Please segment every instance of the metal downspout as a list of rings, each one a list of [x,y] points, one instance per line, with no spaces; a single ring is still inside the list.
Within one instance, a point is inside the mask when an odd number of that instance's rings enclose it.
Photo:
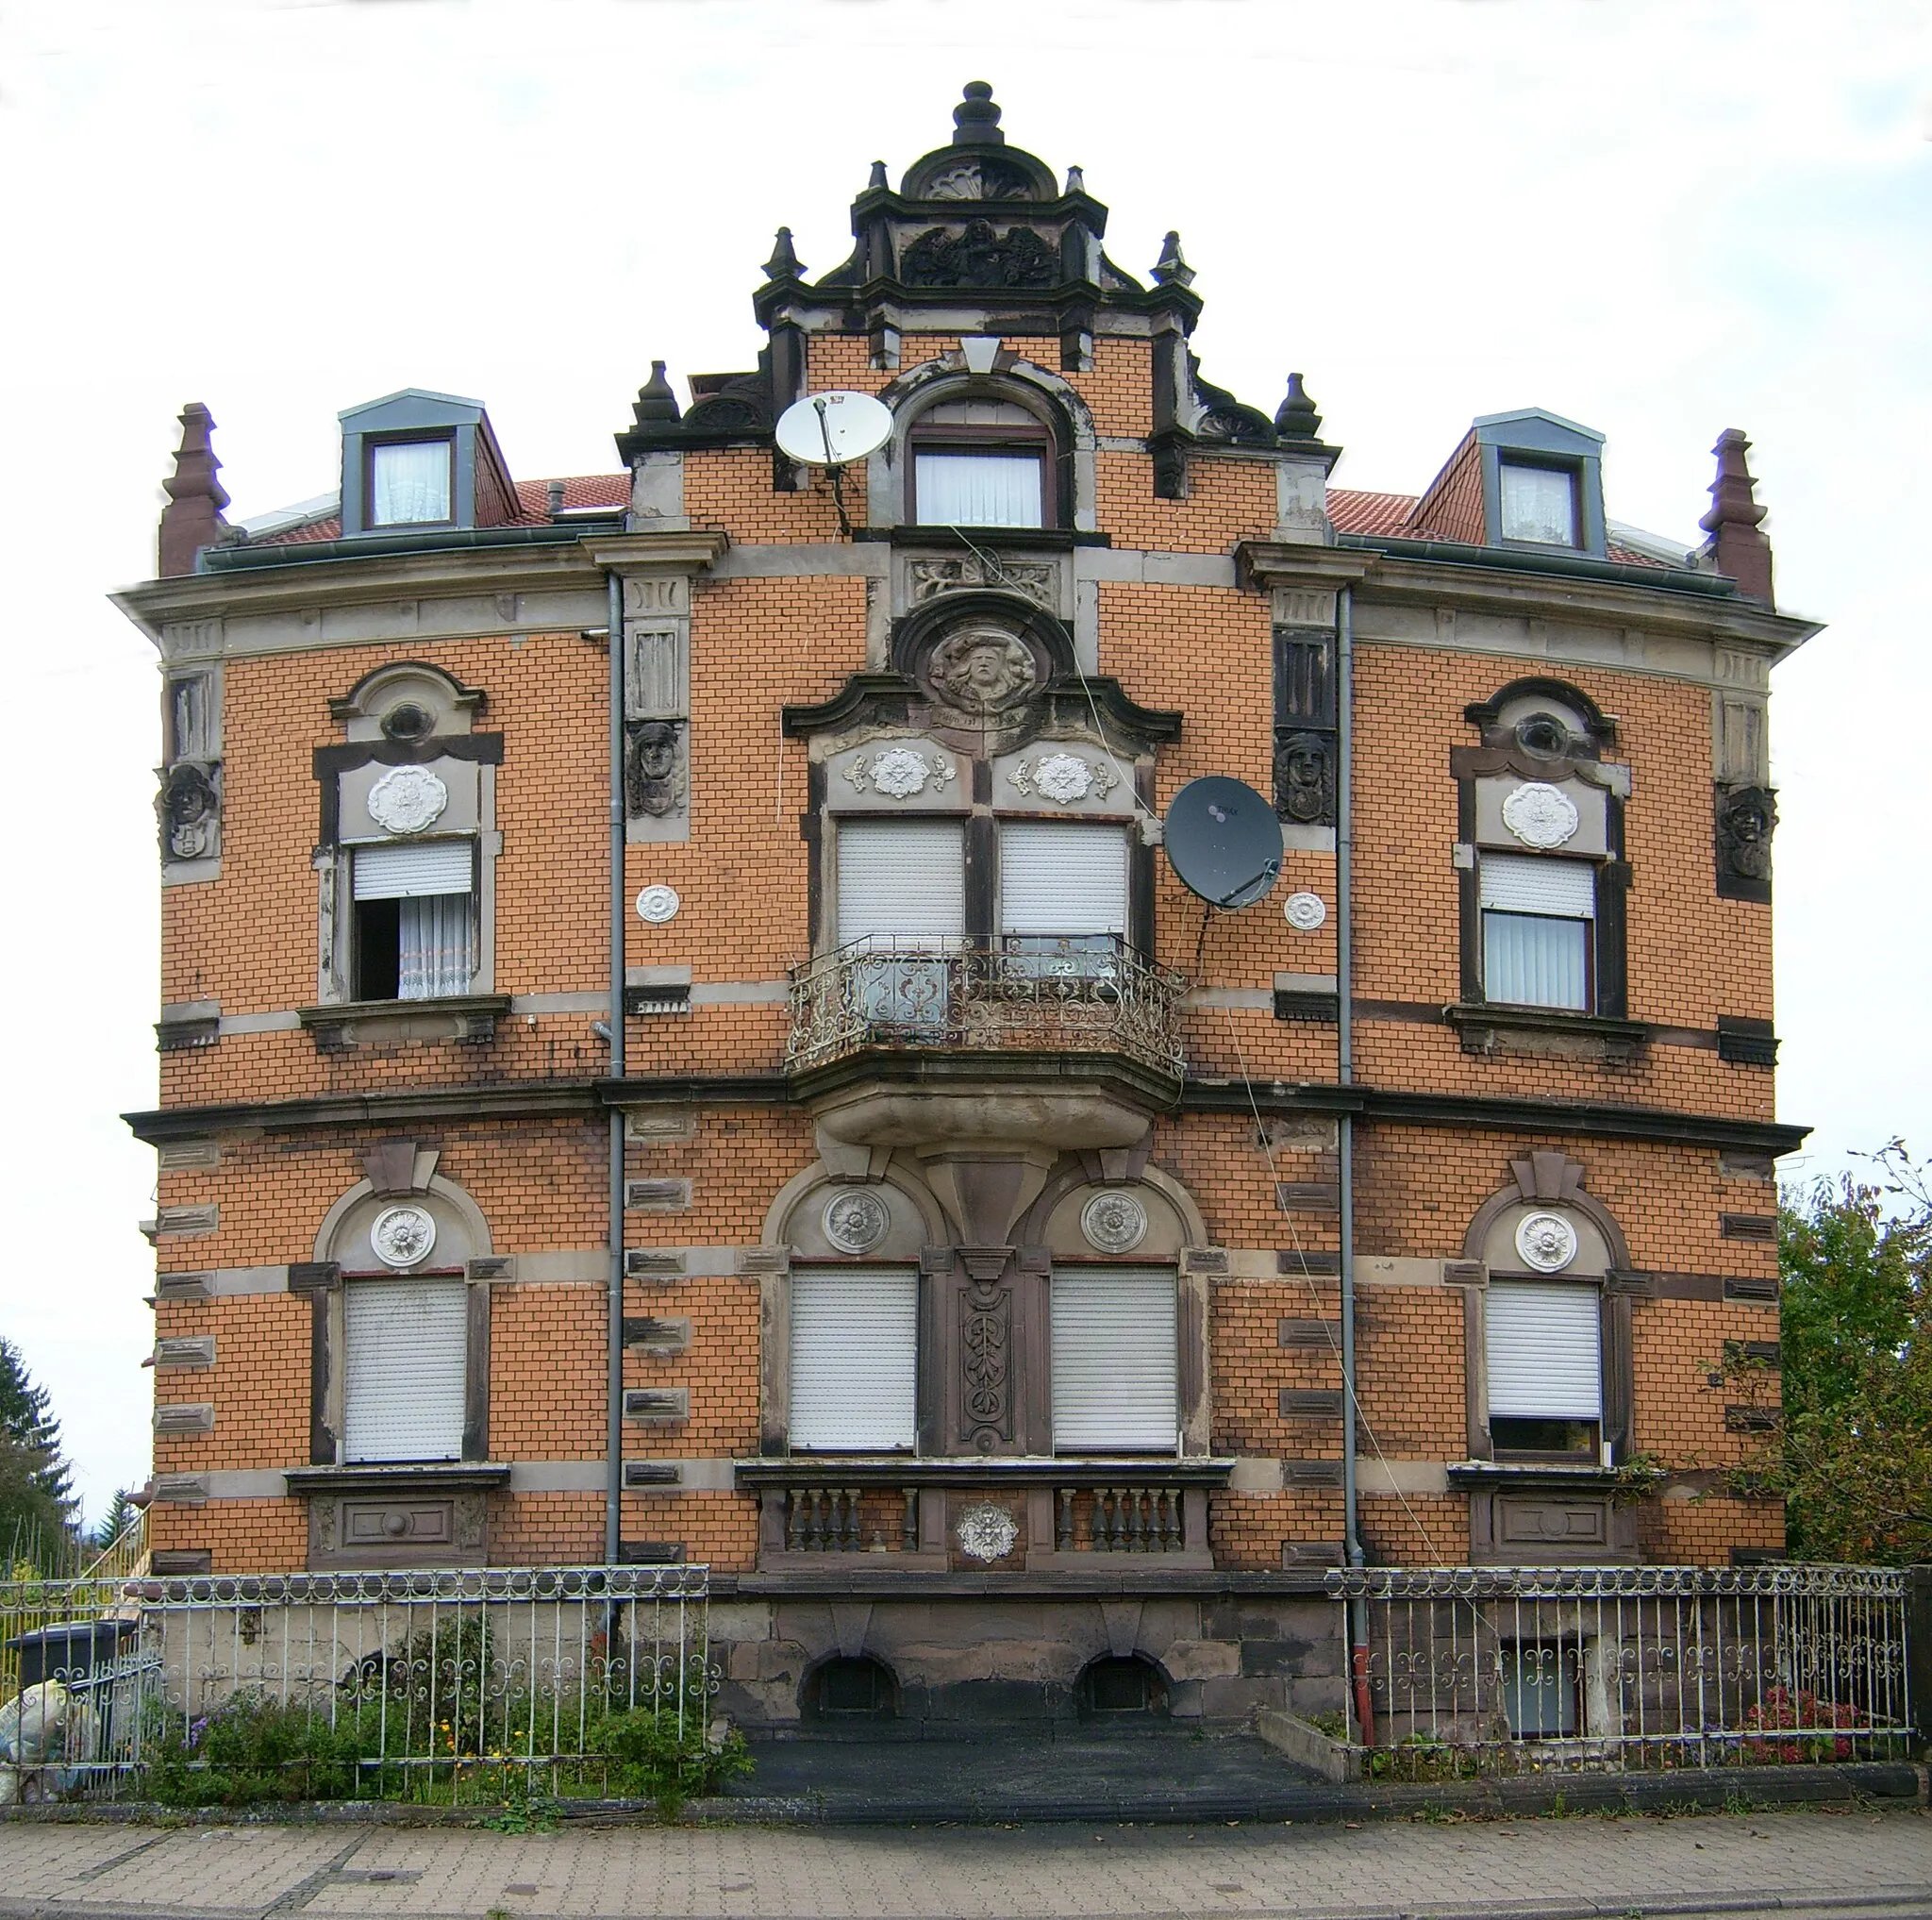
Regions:
[[[1353,899],[1353,590],[1343,584],[1337,594],[1337,920],[1338,1082],[1345,1088],[1354,1085],[1352,935]],[[1340,1305],[1343,1401],[1344,1551],[1349,1567],[1365,1564],[1358,1522],[1357,1342],[1354,1259],[1353,1115],[1345,1109],[1338,1117]],[[1366,1602],[1358,1597],[1349,1604],[1350,1663],[1360,1738],[1365,1745],[1374,1745],[1374,1729],[1370,1684]]]
[[[609,1076],[620,1080],[625,1074],[625,993],[626,916],[625,879],[625,811],[624,793],[624,599],[622,579],[614,573],[608,576],[608,615],[609,727]],[[607,1474],[604,1563],[614,1566],[619,1561],[622,1479],[625,1141],[625,1115],[614,1105],[608,1115],[608,1264],[607,1334]]]

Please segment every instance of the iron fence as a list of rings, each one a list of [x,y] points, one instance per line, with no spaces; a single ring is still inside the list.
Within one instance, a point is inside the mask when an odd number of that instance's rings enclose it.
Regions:
[[[788,1063],[794,1068],[815,1067],[866,1047],[1121,1053],[1167,1076],[1181,1074],[1180,1011],[1186,985],[1183,977],[1144,958],[1115,935],[1003,935],[992,941],[867,937],[791,970]]]
[[[709,1655],[708,1567],[684,1565],[238,1576],[37,1583],[35,1627],[6,1637],[22,1644],[18,1695],[0,1714],[0,1801],[155,1794],[176,1802],[335,1797],[459,1800],[625,1790],[640,1760],[670,1765],[706,1741],[708,1706],[722,1678]],[[0,1626],[20,1597],[0,1587]]]
[[[1348,1570],[1329,1575],[1328,1591],[1351,1606],[1357,1646],[1366,1645],[1368,1728],[1354,1728],[1371,1773],[1420,1778],[1513,1769],[1652,1768],[1892,1757],[1906,1750],[1912,1726],[1907,1691],[1906,1573],[1892,1569],[1790,1563],[1737,1570],[1662,1567]]]

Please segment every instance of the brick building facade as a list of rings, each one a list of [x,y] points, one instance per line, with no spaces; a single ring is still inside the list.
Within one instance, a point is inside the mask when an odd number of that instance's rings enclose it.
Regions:
[[[1352,1547],[1373,1563],[1724,1561],[1779,1550],[1780,1509],[1728,1494],[1722,1475],[1771,1411],[1716,1384],[1726,1344],[1777,1340],[1774,1159],[1803,1137],[1773,1114],[1768,670],[1814,628],[1777,613],[1740,434],[1723,437],[1705,547],[1687,555],[1605,518],[1600,436],[1537,409],[1481,418],[1420,497],[1331,490],[1336,450],[1296,377],[1273,416],[1206,382],[1187,342],[1201,304],[1174,236],[1143,285],[1103,252],[1106,209],[1007,142],[976,85],[947,145],[858,195],[850,260],[812,280],[782,231],[755,303],[769,342],[755,370],[642,388],[612,476],[517,482],[479,405],[416,389],[345,413],[340,496],[246,531],[226,526],[206,409],[188,409],[155,579],[118,599],[159,647],[165,690],[160,1103],[131,1123],[159,1152],[153,1546],[175,1571],[702,1559],[711,1564],[734,1712],[780,1722],[874,1686],[907,1711],[1055,1711],[1124,1661],[1182,1712],[1339,1703],[1339,1664],[1308,1595]],[[1183,887],[1160,841],[1174,794],[1200,776],[1234,776],[1273,800],[1281,877],[1257,904],[1218,911]],[[828,390],[882,399],[891,437],[836,477],[776,448],[778,413]]]

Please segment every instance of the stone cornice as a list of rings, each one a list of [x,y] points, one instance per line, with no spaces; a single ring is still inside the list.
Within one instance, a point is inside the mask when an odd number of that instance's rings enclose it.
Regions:
[[[117,591],[108,597],[152,640],[159,642],[162,627],[175,624],[395,602],[599,587],[604,569],[634,574],[699,572],[712,565],[729,544],[723,531],[665,530],[623,534],[594,534],[553,544],[475,545],[406,552],[376,550],[322,559],[307,559],[303,545],[289,545],[287,564],[263,565],[242,572],[201,573],[148,581]],[[507,627],[518,624],[513,613],[500,623]]]

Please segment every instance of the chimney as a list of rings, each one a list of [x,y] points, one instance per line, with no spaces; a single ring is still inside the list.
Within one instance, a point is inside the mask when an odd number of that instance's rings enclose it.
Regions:
[[[221,464],[211,452],[212,417],[203,403],[189,403],[178,417],[183,430],[173,475],[162,483],[170,501],[159,518],[158,573],[163,577],[192,574],[198,550],[217,543],[228,530],[221,512],[230,499],[215,477]]]
[[[1710,489],[1712,506],[1698,524],[1710,535],[1702,553],[1713,561],[1718,572],[1735,578],[1741,593],[1774,606],[1772,547],[1760,526],[1767,510],[1755,501],[1755,482],[1745,460],[1750,442],[1741,429],[1725,428],[1713,449],[1718,460],[1717,476]]]

